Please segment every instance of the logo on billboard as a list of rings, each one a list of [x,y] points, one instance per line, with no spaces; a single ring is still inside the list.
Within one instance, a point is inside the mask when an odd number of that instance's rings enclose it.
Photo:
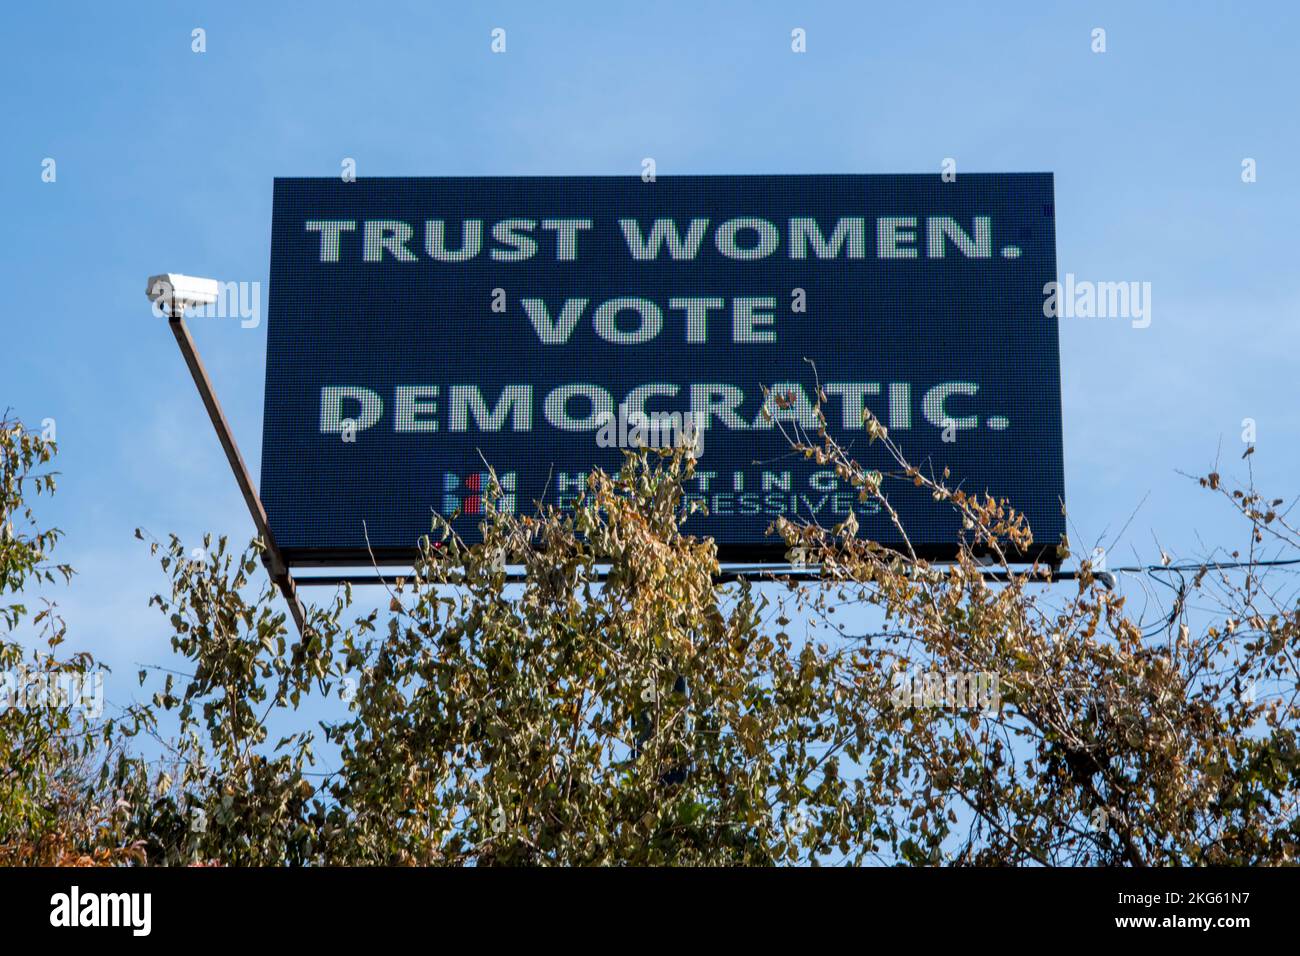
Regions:
[[[444,476],[443,511],[447,516],[457,511],[465,515],[479,515],[484,513],[484,499],[490,487],[491,477],[489,472],[476,472],[463,476],[448,471]],[[494,502],[497,511],[512,514],[516,512],[516,500],[517,476],[516,472],[508,472],[498,476],[498,483],[503,493]]]

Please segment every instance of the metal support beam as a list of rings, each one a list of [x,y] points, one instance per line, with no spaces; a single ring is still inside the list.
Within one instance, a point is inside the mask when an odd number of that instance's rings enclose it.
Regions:
[[[288,604],[291,615],[301,637],[306,640],[307,634],[304,608],[298,596],[296,584],[271,531],[267,516],[204,366],[197,352],[194,342],[184,321],[183,306],[174,303],[169,314],[169,325],[191,374],[226,456],[265,549],[263,560],[274,584],[278,587]]]
[[[853,583],[848,579],[824,579],[818,569],[798,569],[786,567],[765,568],[742,568],[722,569],[714,578],[715,583],[729,583],[739,581],[788,583],[795,582],[838,584]],[[301,586],[382,585],[392,587],[400,581],[411,582],[414,573],[409,571],[403,574],[386,574],[372,573],[300,576],[296,582]],[[1031,579],[1033,583],[1053,583],[1078,579],[1078,571],[1063,571],[1056,569],[1047,577]],[[992,569],[981,573],[986,582],[1007,582],[1011,578],[1007,571]],[[1109,590],[1114,590],[1116,581],[1111,573],[1094,571],[1094,577]],[[527,579],[522,572],[506,572],[505,579],[506,583],[523,583]]]

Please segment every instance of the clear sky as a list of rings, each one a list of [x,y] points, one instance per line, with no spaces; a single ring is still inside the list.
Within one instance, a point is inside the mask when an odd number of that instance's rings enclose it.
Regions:
[[[348,156],[362,175],[639,174],[642,157],[655,157],[659,174],[937,172],[948,156],[961,172],[1049,171],[1055,174],[1058,270],[1087,280],[1151,282],[1151,325],[1138,329],[1125,319],[1063,319],[1061,327],[1066,484],[1075,547],[1104,541],[1114,564],[1159,558],[1156,538],[1176,558],[1245,542],[1224,508],[1176,472],[1207,472],[1222,448],[1225,474],[1242,472],[1242,419],[1257,423],[1256,474],[1269,494],[1293,494],[1299,453],[1296,227],[1300,200],[1290,163],[1299,155],[1300,7],[1290,3],[722,3],[225,3],[12,3],[0,28],[3,225],[0,229],[0,401],[33,427],[53,418],[60,447],[61,492],[41,513],[68,533],[60,553],[81,575],[58,595],[77,648],[90,650],[116,668],[109,697],[135,694],[133,662],[168,664],[166,622],[144,603],[165,582],[131,531],[138,526],[196,544],[205,529],[246,541],[254,530],[173,340],[143,297],[147,275],[167,271],[266,283],[273,176],[335,176]],[[254,475],[260,448],[266,325],[243,329],[237,319],[193,320],[190,325]],[[507,30],[507,53],[490,52],[494,27]],[[790,52],[793,28],[806,30],[807,53]],[[193,29],[206,30],[206,53],[191,51]],[[1245,158],[1255,159],[1257,182],[1241,181]],[[1094,53],[1093,29],[1105,29],[1106,52]],[[56,181],[42,181],[44,160],[55,160]]]

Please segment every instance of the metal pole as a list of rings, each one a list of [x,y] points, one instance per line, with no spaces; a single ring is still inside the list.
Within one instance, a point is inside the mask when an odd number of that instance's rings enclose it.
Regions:
[[[230,465],[265,549],[263,559],[272,580],[278,587],[289,605],[290,613],[301,637],[305,640],[307,635],[304,608],[298,596],[295,581],[272,534],[267,516],[200,357],[184,320],[183,306],[174,303],[169,316],[169,325],[187,365]]]
[[[824,579],[819,570],[771,568],[767,569],[724,569],[714,576],[714,582],[720,584],[740,581],[785,583],[794,582],[849,584],[850,580]],[[363,572],[356,574],[302,576],[297,579],[298,586],[384,585],[389,586],[412,579],[412,571],[401,574],[381,574]],[[1030,579],[1031,583],[1053,583],[1078,579],[1079,571],[1057,571],[1049,577]],[[981,573],[986,582],[1003,583],[1011,580],[1008,571],[989,570]],[[1109,590],[1114,590],[1116,582],[1113,573],[1098,571],[1092,575]],[[523,583],[528,579],[522,572],[506,572],[505,583]]]

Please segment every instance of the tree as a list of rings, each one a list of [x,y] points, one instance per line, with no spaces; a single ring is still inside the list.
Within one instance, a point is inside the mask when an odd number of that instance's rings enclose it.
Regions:
[[[26,499],[29,494],[54,494],[56,473],[46,470],[55,453],[55,445],[6,415],[0,418],[0,680],[0,865],[87,865],[118,862],[139,857],[138,849],[124,841],[101,842],[99,831],[113,823],[114,809],[101,800],[102,790],[94,782],[95,765],[111,732],[96,722],[91,687],[102,678],[91,656],[83,652],[61,659],[56,653],[66,636],[66,626],[51,602],[34,614],[18,597],[25,587],[71,580],[72,567],[51,562],[51,553],[62,534],[57,528],[42,529]],[[30,615],[40,645],[30,651],[12,636]]]
[[[618,477],[594,472],[577,507],[518,516],[495,509],[489,488],[479,542],[466,543],[440,518],[411,576],[390,589],[386,611],[353,615],[349,588],[310,613],[306,639],[292,634],[268,582],[257,588],[259,545],[235,556],[220,538],[196,558],[175,538],[150,542],[171,585],[153,600],[169,621],[178,661],[149,705],[131,709],[101,738],[104,775],[82,787],[84,804],[125,807],[111,823],[75,837],[84,853],[140,848],[150,862],[252,864],[752,864],[856,862],[986,864],[1256,864],[1294,861],[1297,832],[1296,596],[1267,583],[1262,542],[1293,550],[1298,538],[1276,507],[1249,490],[1227,491],[1216,474],[1205,485],[1230,500],[1248,524],[1249,549],[1186,569],[1169,561],[1159,574],[1183,581],[1155,624],[1131,616],[1124,598],[1083,563],[1077,582],[1046,584],[1047,568],[1012,566],[1007,556],[1031,543],[1031,531],[1006,502],[966,494],[908,464],[881,424],[868,416],[867,433],[893,464],[885,473],[860,466],[822,427],[788,434],[792,446],[889,511],[888,489],[908,480],[960,515],[966,533],[957,562],[943,567],[863,539],[853,519],[833,529],[777,521],[791,559],[820,568],[821,582],[719,585],[715,544],[683,534],[684,485],[695,465],[685,453],[630,452]],[[294,713],[308,694],[344,695],[348,713],[319,732],[338,754],[332,773],[312,769],[318,734]],[[165,760],[150,762],[131,750],[130,738],[144,731],[168,741]],[[881,630],[856,634],[841,623],[849,606],[879,615]],[[1191,609],[1214,597],[1222,613],[1200,620]],[[522,567],[523,583],[510,583],[506,566]],[[294,727],[272,745],[270,726]]]

